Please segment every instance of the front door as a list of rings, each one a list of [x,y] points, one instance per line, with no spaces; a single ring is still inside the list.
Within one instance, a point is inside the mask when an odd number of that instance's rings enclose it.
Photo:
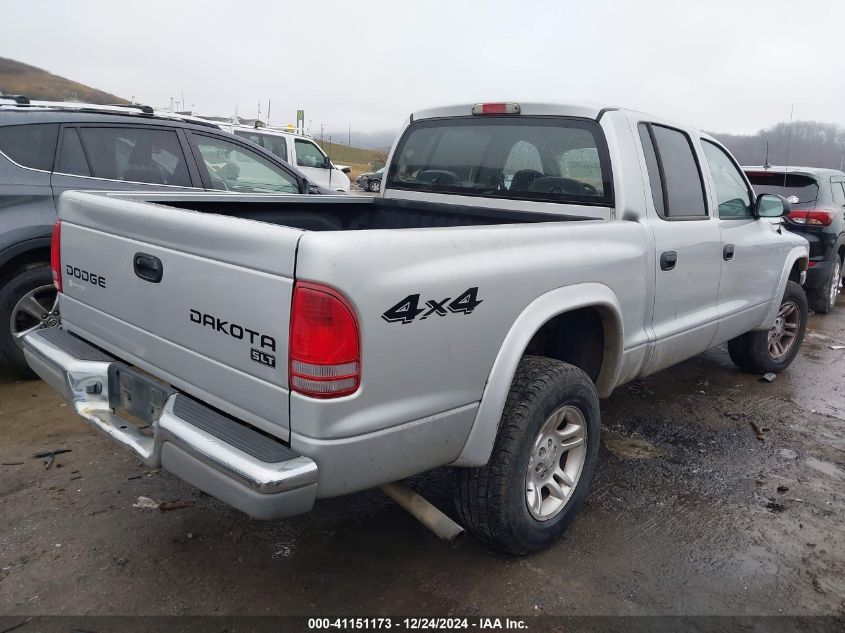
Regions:
[[[753,214],[753,192],[741,170],[725,150],[710,140],[702,139],[707,173],[711,179],[722,244],[722,260],[717,304],[720,321],[715,342],[723,342],[759,326],[766,316],[779,283],[782,272],[782,265],[792,245],[784,236],[780,218],[755,218]]]

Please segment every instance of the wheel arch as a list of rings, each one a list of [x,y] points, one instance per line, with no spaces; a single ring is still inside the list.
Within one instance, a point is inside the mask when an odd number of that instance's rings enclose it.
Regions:
[[[18,269],[27,264],[39,262],[50,264],[50,257],[51,237],[41,237],[39,238],[29,239],[18,243],[0,252],[0,279],[5,277],[13,271]]]
[[[799,284],[803,273],[807,271],[809,260],[808,247],[804,246],[796,246],[789,253],[786,259],[780,279],[778,287],[773,299],[771,307],[764,321],[757,330],[766,330],[772,327],[774,323],[788,281],[794,281]]]
[[[492,450],[511,383],[519,362],[539,333],[557,318],[581,311],[593,311],[601,318],[602,334],[602,361],[594,381],[600,397],[609,395],[616,383],[621,368],[623,355],[623,328],[619,301],[611,289],[605,285],[597,283],[585,283],[555,289],[540,296],[527,306],[517,318],[503,341],[489,374],[475,419],[467,440],[460,454],[453,464],[457,466],[478,466],[486,464]]]

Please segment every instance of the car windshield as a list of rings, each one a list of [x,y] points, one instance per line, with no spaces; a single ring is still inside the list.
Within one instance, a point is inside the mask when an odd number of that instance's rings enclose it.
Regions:
[[[768,172],[747,172],[747,175],[757,194],[768,193],[781,195],[792,204],[803,204],[815,202],[818,197],[819,187],[817,181],[810,176],[794,174],[788,174],[766,171]]]
[[[423,120],[411,125],[400,144],[387,179],[391,188],[488,197],[606,205],[611,205],[610,169],[606,146],[600,129],[594,121],[559,117],[514,117],[486,116],[469,118]]]

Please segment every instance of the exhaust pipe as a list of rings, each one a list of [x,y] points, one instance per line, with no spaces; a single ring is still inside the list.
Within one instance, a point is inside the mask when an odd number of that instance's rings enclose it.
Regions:
[[[455,522],[421,496],[403,484],[395,482],[381,485],[380,489],[441,539],[447,542],[453,547],[458,547],[465,534],[465,529]]]

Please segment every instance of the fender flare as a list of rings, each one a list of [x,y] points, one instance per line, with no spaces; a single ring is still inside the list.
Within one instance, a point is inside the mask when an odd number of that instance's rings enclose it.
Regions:
[[[781,300],[784,295],[789,277],[795,262],[803,259],[804,263],[801,270],[806,271],[809,258],[807,246],[796,246],[790,250],[785,262],[775,297],[769,312],[758,330],[767,330],[771,328],[777,316]]]
[[[461,453],[452,464],[456,466],[481,466],[487,463],[493,447],[510,387],[514,374],[527,346],[537,331],[552,318],[575,309],[592,307],[600,311],[605,333],[604,358],[596,386],[600,396],[608,396],[615,385],[622,365],[623,353],[623,330],[620,305],[617,297],[608,286],[598,283],[582,283],[555,289],[540,296],[527,306],[517,318],[503,341],[489,374],[474,422]]]

